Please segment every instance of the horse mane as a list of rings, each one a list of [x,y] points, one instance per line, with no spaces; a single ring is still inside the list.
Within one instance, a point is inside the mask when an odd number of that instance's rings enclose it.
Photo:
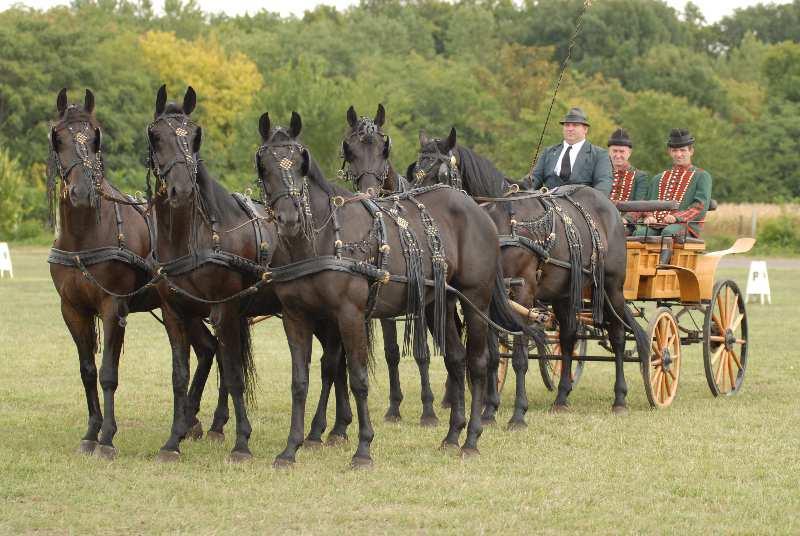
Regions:
[[[457,145],[455,149],[458,156],[458,164],[462,177],[463,185],[468,194],[475,196],[498,197],[503,195],[507,179],[504,174],[497,169],[491,161],[479,155],[472,150],[461,145]]]

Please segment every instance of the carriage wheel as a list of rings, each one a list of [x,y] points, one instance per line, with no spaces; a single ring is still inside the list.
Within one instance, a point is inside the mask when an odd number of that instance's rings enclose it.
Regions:
[[[647,356],[640,356],[642,360],[641,365],[646,395],[652,407],[662,408],[670,405],[676,396],[678,386],[681,364],[681,341],[676,320],[670,309],[666,307],[660,307],[655,312],[648,326],[647,333],[650,344],[650,350]]]
[[[715,284],[709,306],[706,311],[703,332],[703,350],[705,374],[710,389],[714,396],[731,395],[738,392],[743,382],[747,363],[748,331],[745,303],[737,284],[730,279]]]
[[[554,391],[557,389],[561,374],[562,366],[562,361],[554,359],[539,359],[540,374],[546,387],[549,391]],[[572,382],[573,387],[577,384],[583,372],[585,361],[573,361]],[[580,356],[586,355],[587,343],[587,339],[578,339],[573,350],[573,359]],[[554,341],[556,342],[549,346],[547,354],[561,355],[561,348],[559,340],[559,332],[555,330]],[[580,324],[577,332],[580,336],[585,334],[585,329]]]

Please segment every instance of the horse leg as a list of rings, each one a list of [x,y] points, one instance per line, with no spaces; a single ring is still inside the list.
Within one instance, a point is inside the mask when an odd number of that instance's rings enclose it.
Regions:
[[[97,372],[94,355],[96,344],[96,334],[93,316],[82,313],[66,302],[62,300],[61,309],[63,318],[77,347],[80,372],[86,398],[88,410],[88,419],[87,430],[80,443],[78,452],[85,454],[91,454],[97,446],[98,436],[102,422],[102,417],[97,388]]]
[[[188,322],[188,336],[190,345],[194,348],[198,361],[197,367],[189,389],[187,413],[186,417],[189,424],[189,438],[194,439],[200,439],[203,435],[202,425],[197,416],[200,410],[202,396],[213,362],[216,349],[216,341],[200,319],[193,319]],[[227,411],[227,399],[225,405]]]
[[[351,461],[351,466],[355,468],[371,466],[373,462],[370,453],[370,446],[374,436],[374,432],[371,423],[367,401],[368,395],[368,361],[369,357],[367,349],[368,342],[363,312],[354,307],[343,307],[339,310],[338,319],[339,328],[346,353],[349,372],[351,389],[354,395],[359,423],[359,441],[357,449]]]
[[[615,355],[615,370],[616,374],[614,388],[615,396],[611,411],[615,414],[622,414],[627,413],[627,408],[626,399],[628,390],[625,378],[624,371],[625,329],[621,318],[624,313],[625,307],[625,303],[624,296],[620,290],[616,289],[608,294],[609,299],[606,304],[605,309],[605,318],[609,320],[608,333],[608,337]]]
[[[464,456],[475,455],[479,453],[477,444],[483,428],[481,418],[481,414],[484,404],[484,395],[486,388],[488,351],[487,344],[487,325],[473,308],[463,303],[464,318],[467,332],[466,363],[472,387],[471,409],[466,438],[461,450]],[[489,306],[488,299],[481,300],[481,296],[464,291],[465,296],[477,307],[483,305],[482,310],[488,314]]]
[[[335,353],[331,353],[331,361],[336,363],[336,367],[334,379],[334,385],[336,404],[336,412],[335,423],[328,436],[328,443],[333,445],[347,441],[347,428],[352,422],[353,418],[349,395],[347,376],[347,363],[343,345],[336,326],[336,346]]]
[[[228,459],[233,462],[245,461],[253,457],[249,448],[249,440],[252,430],[247,414],[245,399],[254,383],[255,371],[252,358],[249,320],[241,314],[239,304],[237,300],[214,306],[210,315],[218,341],[218,350],[222,359],[222,376],[232,399],[236,421],[236,440]]]
[[[512,355],[512,364],[515,375],[515,381],[516,387],[514,412],[508,424],[509,429],[518,429],[526,427],[525,416],[528,409],[528,402],[526,390],[526,376],[528,369],[528,345],[525,337],[515,337]]]
[[[490,329],[487,334],[488,346],[487,385],[483,413],[481,418],[484,425],[493,425],[496,421],[495,416],[500,404],[500,396],[497,385],[498,369],[500,360],[499,347],[499,340],[495,331]]]
[[[127,309],[125,303],[112,298],[105,303],[103,309],[103,331],[104,337],[103,354],[99,377],[104,399],[104,414],[99,443],[95,451],[96,455],[108,459],[114,459],[117,455],[117,450],[113,445],[113,438],[118,430],[115,419],[115,394],[118,384],[119,361],[125,332],[124,326]]]
[[[414,357],[418,367],[420,375],[421,393],[421,399],[423,408],[420,420],[420,425],[424,427],[432,427],[438,425],[439,420],[433,407],[433,403],[434,397],[431,389],[429,373],[430,359],[430,350],[427,343],[418,351],[414,352]],[[433,304],[430,304],[426,312],[426,319],[434,319],[434,309]],[[428,323],[429,330],[433,334],[432,324]]]
[[[274,467],[290,466],[295,463],[297,450],[303,445],[304,419],[306,401],[308,389],[308,371],[312,348],[312,323],[304,316],[284,311],[283,324],[292,359],[292,383],[291,387],[292,397],[292,406],[290,430],[285,449],[277,456],[273,463]]]
[[[400,407],[403,397],[399,376],[400,349],[397,340],[397,334],[396,323],[391,319],[380,319],[380,324],[382,329],[385,357],[388,369],[390,393],[389,398],[389,406],[383,419],[387,422],[397,422],[401,420]]]
[[[576,323],[575,318],[570,318],[570,315],[575,315],[577,311],[572,311],[568,301],[560,301],[553,304],[554,311],[559,325],[559,339],[562,356],[562,364],[560,380],[556,399],[552,407],[553,412],[562,412],[568,410],[568,403],[567,399],[572,389],[572,380],[571,376],[572,366],[572,357],[577,334],[577,328],[567,329],[570,325],[575,326]]]
[[[307,446],[320,446],[322,442],[322,436],[327,426],[327,408],[331,387],[335,384],[340,362],[341,345],[338,336],[338,332],[329,334],[326,328],[318,324],[315,333],[323,348],[323,354],[321,358],[321,392],[315,415],[312,421],[310,431],[303,443]],[[337,419],[340,417],[338,413],[339,404],[337,399]]]
[[[169,305],[162,305],[163,318],[172,350],[173,420],[170,436],[159,452],[156,460],[166,462],[178,460],[180,456],[179,443],[186,435],[188,428],[186,421],[187,394],[189,375],[189,346],[185,323]]]
[[[465,350],[454,321],[455,309],[455,299],[448,297],[447,302],[446,346],[444,360],[448,375],[447,381],[450,387],[450,415],[448,432],[441,445],[442,448],[458,448],[460,434],[466,425],[465,410]]]

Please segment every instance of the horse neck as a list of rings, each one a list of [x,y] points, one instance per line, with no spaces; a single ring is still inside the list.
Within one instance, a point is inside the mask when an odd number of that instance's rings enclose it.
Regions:
[[[190,252],[191,240],[194,235],[196,221],[202,221],[200,217],[195,218],[195,200],[191,200],[181,207],[171,207],[165,196],[157,196],[153,203],[153,207],[156,217],[156,243],[155,250],[157,258],[163,262],[185,255]]]
[[[113,203],[102,198],[98,198],[99,208],[89,207],[73,207],[69,200],[59,195],[58,209],[59,217],[59,233],[54,243],[55,247],[68,251],[76,251],[117,244],[117,237],[116,216],[114,210]]]

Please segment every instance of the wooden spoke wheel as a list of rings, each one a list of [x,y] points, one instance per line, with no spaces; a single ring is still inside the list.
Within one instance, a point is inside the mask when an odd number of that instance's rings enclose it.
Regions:
[[[736,283],[730,279],[715,284],[709,306],[706,312],[703,331],[703,350],[705,374],[710,389],[714,396],[731,395],[738,392],[743,382],[747,363],[748,333],[746,310],[743,297]]]
[[[544,384],[549,391],[555,391],[559,384],[562,368],[562,361],[554,359],[539,359],[539,365],[540,373]],[[576,361],[575,358],[586,354],[587,344],[586,339],[578,339],[573,349],[573,367],[571,375],[573,388],[577,384],[583,372],[585,361]],[[557,355],[561,355],[561,348],[559,340],[559,331],[548,332],[548,343],[547,354]],[[585,330],[580,324],[577,332],[580,337],[585,334]]]
[[[655,312],[648,326],[647,335],[650,342],[650,350],[647,356],[639,356],[642,360],[641,365],[646,395],[652,407],[661,408],[669,406],[677,395],[681,364],[681,342],[676,319],[668,307],[660,307]]]

